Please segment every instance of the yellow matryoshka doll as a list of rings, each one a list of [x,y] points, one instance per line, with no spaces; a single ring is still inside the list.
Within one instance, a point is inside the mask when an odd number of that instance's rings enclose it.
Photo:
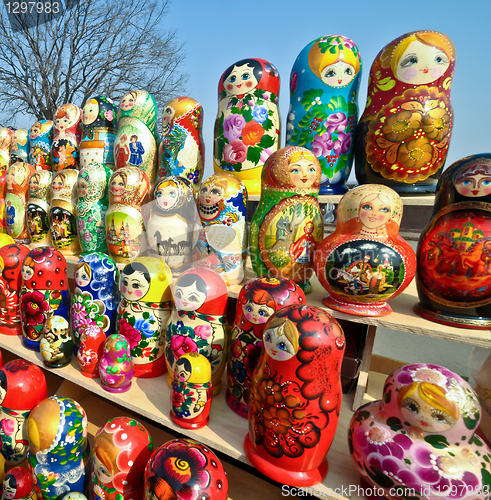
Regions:
[[[2,127],[0,129],[0,170],[7,170],[11,163],[10,158],[10,149],[12,140],[13,132],[10,128]]]
[[[34,248],[38,246],[52,246],[49,217],[51,200],[51,188],[52,172],[43,170],[39,170],[31,174],[28,180],[28,189],[29,193],[26,210],[27,224],[32,246]]]
[[[58,171],[67,168],[77,169],[79,165],[79,145],[81,140],[82,124],[82,111],[80,107],[74,104],[66,103],[59,107],[56,113],[54,121],[54,134],[52,148],[52,171]]]

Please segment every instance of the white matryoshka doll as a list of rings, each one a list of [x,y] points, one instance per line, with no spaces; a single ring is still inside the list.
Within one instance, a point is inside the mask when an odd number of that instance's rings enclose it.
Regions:
[[[32,247],[45,246],[51,246],[52,244],[50,229],[49,215],[51,206],[51,191],[52,171],[40,170],[34,172],[29,176],[28,183],[28,197],[26,210],[27,224]]]
[[[164,351],[165,331],[171,312],[171,294],[172,274],[168,266],[160,259],[156,257],[138,257],[122,269],[120,280],[121,301],[118,307],[117,324],[117,332],[127,338],[130,344],[132,358],[135,364],[135,377],[147,378],[161,376],[166,370],[166,365]]]
[[[270,154],[278,149],[280,142],[280,122],[278,104],[280,81],[278,72],[274,65],[262,59],[243,59],[230,66],[222,75],[218,86],[219,98],[219,107],[215,123],[214,172],[231,171],[245,183],[249,195],[260,195],[262,167]]]
[[[19,162],[29,162],[29,142],[28,131],[25,129],[16,129],[13,133],[10,145],[10,162],[11,164]]]
[[[291,72],[290,81],[290,108],[288,116],[286,145],[295,145],[304,147],[310,150],[318,157],[322,170],[320,194],[343,194],[348,191],[346,183],[351,171],[354,151],[354,134],[358,117],[357,97],[361,78],[362,61],[357,47],[351,39],[340,35],[331,35],[314,40],[305,46],[296,59]]]
[[[366,108],[357,127],[355,151],[355,164],[356,176],[359,184],[375,183],[388,185],[400,194],[434,193],[439,176],[443,169],[449,145],[454,120],[450,97],[456,54],[452,41],[444,34],[433,31],[416,31],[402,35],[385,46],[376,57],[371,67]]]
[[[79,145],[81,140],[82,126],[82,109],[75,104],[67,103],[59,107],[54,118],[54,134],[52,148],[52,171],[58,171],[67,168],[78,169],[79,163]]]
[[[7,170],[11,163],[10,158],[10,149],[12,140],[13,132],[10,128],[2,127],[0,129],[0,170]]]
[[[170,387],[172,383],[177,361],[184,354],[191,352],[196,352],[207,357],[212,369],[212,378],[213,394],[217,394],[221,387],[221,379],[225,366],[229,345],[229,329],[226,317],[228,298],[228,291],[224,280],[221,275],[210,269],[199,267],[189,269],[180,275],[173,287],[174,307],[167,328],[165,346],[165,352],[168,372],[167,380]]]
[[[47,170],[51,170],[52,166],[52,158],[51,153],[54,129],[54,123],[50,120],[40,120],[31,127],[29,131],[29,158],[28,162],[37,169]]]
[[[229,286],[242,282],[247,252],[247,236],[246,211],[248,194],[244,184],[235,175],[224,172],[212,176],[205,180],[201,186],[198,197],[198,209],[203,228],[195,247],[195,260],[201,260],[201,264],[214,270],[223,276]]]

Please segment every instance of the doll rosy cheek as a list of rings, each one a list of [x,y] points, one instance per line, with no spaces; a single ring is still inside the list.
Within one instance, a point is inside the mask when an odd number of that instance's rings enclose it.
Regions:
[[[232,84],[228,84],[227,86],[227,90],[231,91],[234,87]]]
[[[251,88],[253,86],[253,82],[252,81],[248,81],[246,84],[247,89],[248,88]]]
[[[143,292],[141,290],[137,290],[135,291],[135,295],[137,298],[141,298],[143,296]]]
[[[406,80],[413,80],[416,76],[418,72],[416,68],[410,68],[404,71],[403,71],[402,75],[405,81]]]
[[[127,291],[127,287],[123,285],[122,288],[122,293],[126,293]]]
[[[442,68],[437,66],[438,67],[434,67],[431,71],[431,74],[434,79],[439,78],[443,73]]]

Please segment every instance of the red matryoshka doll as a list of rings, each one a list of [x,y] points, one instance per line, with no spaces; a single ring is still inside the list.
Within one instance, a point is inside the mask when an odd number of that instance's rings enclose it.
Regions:
[[[81,140],[82,128],[82,109],[75,104],[67,103],[59,107],[56,113],[54,121],[54,134],[52,148],[52,171],[58,171],[67,168],[78,169],[79,163],[79,145]]]
[[[354,463],[365,481],[380,495],[396,500],[416,496],[422,496],[429,500],[437,500],[443,498],[458,498],[462,500],[483,500],[489,497],[490,460],[491,450],[475,433],[480,422],[482,410],[478,397],[469,384],[458,375],[441,366],[425,364],[410,364],[397,369],[388,376],[385,383],[381,400],[371,402],[360,407],[352,417],[348,433],[349,447]]]
[[[227,287],[222,277],[216,272],[206,268],[199,267],[190,269],[181,274],[174,284],[173,290],[174,307],[167,328],[165,343],[165,350],[168,372],[166,377],[170,387],[172,383],[176,364],[181,355],[191,352],[197,352],[207,357],[211,365],[213,393],[217,394],[221,387],[221,379],[224,369],[229,346],[229,329],[226,318],[228,295]]]
[[[433,31],[414,31],[401,36],[384,47],[375,58],[370,71],[367,105],[358,125],[356,134],[355,161],[356,176],[359,184],[375,183],[388,185],[401,194],[430,194],[435,192],[436,183],[445,163],[454,119],[450,98],[450,94],[455,64],[455,49],[451,40],[443,34]]]
[[[226,402],[232,410],[244,418],[248,418],[248,407],[251,379],[263,346],[263,334],[264,328],[271,315],[284,306],[298,303],[305,304],[306,300],[304,292],[296,283],[286,278],[258,277],[248,281],[239,293],[235,321],[232,329],[230,354],[227,366],[227,378],[228,386],[226,394]]]
[[[37,500],[37,497],[30,472],[26,468],[18,466],[20,467],[15,467],[9,470],[3,481],[3,494],[2,498],[6,500]]]
[[[52,246],[49,217],[51,205],[51,191],[52,171],[39,170],[30,175],[28,181],[28,197],[26,210],[27,224],[32,247],[45,246]]]
[[[153,451],[153,442],[149,433],[141,423],[129,417],[117,417],[110,420],[99,429],[94,437],[93,456],[93,468],[91,486],[91,498],[109,500],[119,500],[142,499],[144,492],[144,474],[146,465]]]
[[[20,304],[20,297],[22,282],[21,270],[23,262],[30,250],[27,246],[16,244],[9,244],[0,248],[0,266],[1,270],[0,279],[0,293],[5,299],[5,303],[0,309],[0,333],[7,335],[22,335],[21,315]]]
[[[134,374],[134,363],[130,351],[130,345],[128,339],[122,335],[114,334],[107,337],[104,346],[104,352],[99,364],[99,373],[101,380],[101,386],[107,391],[113,393],[119,393],[129,391]]]
[[[0,234],[7,234],[6,213],[6,207],[5,200],[7,192],[7,180],[6,178],[7,174],[7,170],[0,170]]]
[[[0,129],[0,170],[6,170],[10,165],[10,150],[13,132],[10,128],[2,127]]]
[[[330,308],[351,314],[363,316],[381,316],[389,313],[393,310],[386,302],[402,292],[411,282],[416,271],[416,260],[414,250],[399,234],[399,229],[403,207],[399,195],[392,189],[383,185],[365,185],[356,187],[343,196],[339,204],[336,230],[324,239],[317,249],[314,261],[314,268],[320,283],[330,293],[322,302]]]
[[[227,500],[228,482],[227,475],[218,457],[205,445],[189,439],[175,439],[164,444],[154,451],[146,465],[145,474],[145,500],[164,499],[187,500],[191,498],[200,499]]]
[[[321,168],[317,157],[309,150],[296,146],[290,146],[278,150],[269,157],[263,169],[261,198],[251,222],[250,247],[252,266],[258,276],[270,275],[285,277],[299,284],[306,294],[312,289],[309,279],[313,276],[312,264],[315,250],[323,236],[323,221],[318,202],[318,195],[321,176]]]
[[[491,153],[485,153],[466,157],[452,164],[441,176],[437,185],[435,203],[432,217],[420,237],[417,250],[418,268],[416,278],[419,300],[415,308],[416,312],[427,319],[440,323],[468,328],[490,329],[491,323]]]
[[[30,146],[28,162],[36,168],[36,170],[51,170],[52,166],[52,158],[51,153],[54,129],[54,123],[50,120],[40,120],[31,127],[29,131],[29,137],[28,141]]]
[[[18,162],[29,162],[29,142],[28,131],[25,129],[18,129],[13,132],[11,140],[10,147],[10,165]]]
[[[124,265],[136,257],[145,238],[143,218],[141,212],[141,207],[149,193],[150,187],[150,182],[147,175],[140,168],[130,166],[119,169],[113,173],[109,181],[109,207],[106,213],[105,222],[106,237],[109,256],[113,258],[117,264]]]
[[[87,324],[83,324],[79,330],[80,340],[80,345],[77,351],[77,358],[83,375],[89,378],[99,378],[99,364],[104,354],[104,347],[106,339],[106,335],[103,329],[97,325]]]
[[[27,419],[31,411],[36,405],[47,397],[47,384],[43,371],[37,366],[23,359],[15,359],[5,364],[0,371],[0,435],[2,444],[1,452],[8,467],[17,466],[24,462],[28,454],[27,429]]]
[[[263,352],[253,375],[249,403],[249,431],[244,444],[246,456],[259,471],[276,481],[293,486],[310,486],[320,483],[327,473],[328,466],[326,456],[335,434],[341,407],[342,392],[340,374],[345,345],[344,333],[338,323],[325,310],[312,306],[296,304],[284,307],[274,314],[267,323],[263,335]]]
[[[268,156],[279,148],[280,140],[280,122],[278,104],[280,81],[278,71],[274,65],[262,59],[243,59],[230,66],[222,75],[218,86],[219,104],[215,125],[214,160],[214,173],[231,171],[246,185],[248,195],[259,195],[261,188],[261,170]]]
[[[70,333],[70,326],[66,318],[56,315],[47,319],[43,331],[43,336],[41,340],[40,347],[41,354],[45,365],[50,368],[59,368],[68,365],[71,361],[71,356],[73,352],[74,346],[73,340]]]

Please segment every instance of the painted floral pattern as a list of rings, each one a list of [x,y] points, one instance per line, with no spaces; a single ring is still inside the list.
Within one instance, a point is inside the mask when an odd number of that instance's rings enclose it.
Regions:
[[[72,301],[71,316],[73,333],[75,342],[79,345],[80,343],[80,328],[85,324],[98,326],[105,331],[107,331],[109,327],[109,317],[105,314],[106,308],[105,303],[99,300],[95,300],[90,292],[82,292],[77,288],[72,297]]]
[[[45,290],[27,290],[21,294],[21,315],[24,332],[28,339],[36,341],[42,333],[46,320],[58,309],[62,302],[62,295],[59,291]]]

